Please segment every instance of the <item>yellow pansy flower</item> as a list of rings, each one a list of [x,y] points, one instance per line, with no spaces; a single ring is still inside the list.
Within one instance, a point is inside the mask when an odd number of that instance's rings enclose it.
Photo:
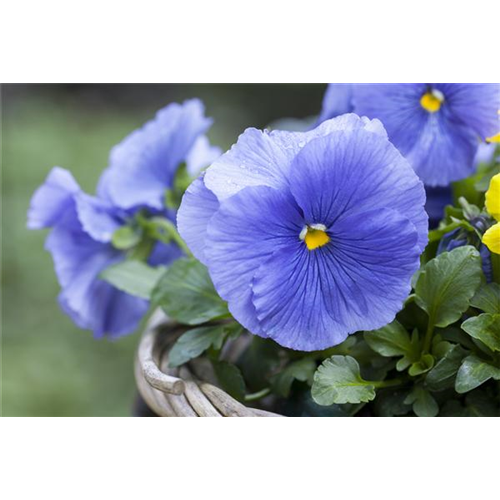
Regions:
[[[486,198],[485,203],[486,209],[490,215],[498,221],[499,221],[491,227],[484,233],[482,241],[492,253],[500,254],[500,174],[497,174],[491,179],[489,187],[486,193]]]

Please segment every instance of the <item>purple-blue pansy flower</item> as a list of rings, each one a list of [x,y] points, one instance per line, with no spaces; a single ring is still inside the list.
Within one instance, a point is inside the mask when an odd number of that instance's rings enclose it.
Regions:
[[[106,201],[85,194],[68,171],[55,167],[49,174],[45,182],[34,193],[28,214],[28,227],[32,229],[53,228],[46,241],[46,249],[52,254],[56,272],[61,288],[59,299],[60,306],[80,328],[93,330],[95,337],[107,336],[116,337],[133,332],[148,308],[148,302],[120,291],[99,278],[99,274],[110,265],[117,264],[125,258],[125,253],[112,247],[111,240],[114,231],[127,222],[128,214],[122,209],[116,208]],[[172,245],[157,244],[150,259],[166,264],[180,255],[180,251]]]
[[[393,320],[410,290],[410,280],[419,263],[419,256],[427,242],[427,216],[423,208],[425,197],[423,186],[407,162],[389,141],[380,122],[351,114],[327,121],[310,132],[262,131],[248,128],[232,148],[215,162],[186,192],[178,213],[179,231],[195,255],[206,264],[216,288],[236,319],[253,333],[273,339],[284,347],[307,351],[322,349],[342,342],[350,333],[378,328]]]
[[[139,207],[148,207],[155,210],[161,210],[164,206],[166,190],[172,188],[175,175],[180,165],[185,162],[188,172],[194,175],[207,166],[222,153],[218,147],[211,146],[204,135],[212,123],[212,119],[205,117],[203,103],[197,99],[191,99],[181,104],[173,103],[158,111],[154,119],[148,122],[141,128],[133,132],[111,150],[109,166],[102,176],[98,188],[99,197],[110,200],[114,205],[127,209]]]
[[[324,121],[346,113],[350,113],[353,111],[352,98],[352,84],[346,83],[338,84],[340,83],[330,83],[328,86],[323,99],[321,112],[318,118],[318,123],[322,123]]]
[[[358,114],[381,120],[391,141],[408,160],[424,183],[430,186],[443,186],[471,175],[475,169],[475,158],[480,142],[499,132],[500,84],[490,84],[417,83],[419,84],[354,84],[350,87],[352,110]],[[326,93],[321,116],[332,116],[331,109],[335,110],[335,101],[344,102],[347,89],[335,84],[330,84]]]

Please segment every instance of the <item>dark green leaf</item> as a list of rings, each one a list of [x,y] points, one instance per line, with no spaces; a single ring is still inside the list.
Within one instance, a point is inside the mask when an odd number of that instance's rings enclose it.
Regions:
[[[463,359],[467,353],[460,345],[454,345],[427,375],[425,380],[430,389],[434,391],[439,391],[453,386],[456,375],[461,365]]]
[[[225,361],[216,361],[218,362],[213,362],[214,370],[221,387],[224,390],[233,397],[243,402],[246,391],[245,381],[244,380],[240,370],[236,365]]]
[[[273,377],[272,382],[273,392],[280,396],[285,398],[289,396],[292,384],[295,379],[303,382],[307,382],[311,385],[313,381],[314,373],[316,369],[316,364],[312,358],[307,358],[307,357],[291,363],[281,372]]]
[[[334,403],[338,404],[368,402],[375,398],[375,387],[373,383],[362,379],[360,371],[359,365],[355,359],[349,356],[341,356],[335,355],[330,358],[326,359],[318,369],[315,374],[312,389],[312,396],[317,404],[326,406]]]
[[[420,386],[416,386],[406,398],[404,402],[406,404],[412,405],[412,408],[415,414],[420,417],[432,417],[437,416],[439,411],[439,407],[437,403],[430,393],[427,390]]]
[[[174,344],[169,354],[169,365],[172,367],[177,367],[200,355],[211,347],[216,349],[220,349],[225,338],[237,329],[240,326],[234,323],[233,324],[208,326],[192,329],[183,334]]]
[[[500,351],[500,314],[495,314],[483,313],[476,317],[469,318],[469,319],[462,323],[461,328],[472,337],[481,341],[489,348],[494,351]]]
[[[395,389],[385,389],[377,393],[377,397],[374,402],[377,415],[384,417],[400,416],[408,414],[411,409],[411,405],[406,405],[405,400],[408,395],[408,391],[406,391]]]
[[[496,314],[500,314],[500,285],[496,283],[490,283],[480,287],[470,302],[472,306],[483,311],[487,313]]]
[[[459,319],[464,311],[469,307],[470,300],[474,295],[481,282],[482,273],[481,266],[481,259],[477,250],[471,246],[464,246],[442,254],[428,262],[423,269],[418,279],[415,290],[417,303],[429,316],[429,321],[438,327],[445,327]]]
[[[153,301],[160,305],[168,316],[184,324],[197,325],[228,314],[227,305],[217,294],[212,284],[206,267],[194,259],[179,259],[172,264],[161,278],[152,295]]]
[[[455,388],[458,393],[464,393],[476,388],[491,378],[500,379],[500,369],[479,358],[473,354],[465,358],[458,372],[455,384]]]
[[[164,268],[153,268],[140,261],[134,260],[127,260],[107,268],[101,272],[100,277],[104,280],[110,283],[118,289],[132,295],[146,299],[149,299],[153,290],[164,271]]]
[[[266,339],[256,336],[254,336],[249,347],[245,351],[238,362],[248,386],[251,391],[258,391],[269,385],[269,379],[271,374],[275,373],[280,363],[280,346],[270,339]]]

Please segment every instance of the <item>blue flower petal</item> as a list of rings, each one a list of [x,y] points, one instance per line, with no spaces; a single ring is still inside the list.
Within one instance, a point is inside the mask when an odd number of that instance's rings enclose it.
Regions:
[[[500,132],[500,119],[498,112],[500,109],[500,84],[496,83],[480,83],[472,84],[450,83],[436,84],[436,88],[440,90],[444,95],[450,109],[450,113],[455,121],[460,121],[473,129],[478,136],[483,140]]]
[[[425,200],[425,192],[424,187],[408,163],[387,139],[363,129],[343,132],[333,132],[328,136],[311,141],[297,156],[292,166],[293,175],[290,180],[290,188],[297,202],[304,212],[306,224],[323,224],[330,227],[339,217],[373,208],[387,207],[398,211],[413,222],[419,233],[419,247],[422,251],[427,243],[428,219],[423,207]]]
[[[182,202],[177,214],[177,225],[180,234],[196,258],[206,265],[205,252],[207,226],[214,213],[219,209],[219,203],[216,197],[205,185],[202,176],[193,182],[186,191],[183,197]]]
[[[298,207],[289,193],[283,192],[264,186],[247,188],[222,203],[220,208],[211,219],[208,228],[205,252],[210,274],[216,288],[221,297],[228,302],[229,309],[236,319],[253,333],[262,334],[251,299],[251,282],[256,271],[276,250],[296,243],[303,226],[303,219]]]
[[[90,196],[84,193],[79,193],[75,196],[76,208],[79,219],[82,225],[82,229],[90,235],[94,240],[106,243],[111,241],[113,233],[117,229],[124,224],[125,215],[124,211],[112,206],[98,198]]]
[[[213,163],[206,173],[205,178],[205,184],[217,197],[220,201],[233,195],[245,187],[254,186],[267,186],[279,189],[287,186],[291,163],[299,151],[310,141],[316,138],[326,136],[334,131],[355,129],[362,128],[379,135],[386,136],[385,130],[379,120],[370,120],[365,117],[361,118],[354,114],[349,114],[323,122],[317,129],[306,132],[291,132],[275,130],[270,133],[252,128],[247,129],[238,139],[237,143],[226,153]]]
[[[99,278],[100,272],[110,265],[117,263],[123,259],[123,255],[109,245],[95,241],[83,230],[78,220],[74,207],[65,216],[64,220],[53,229],[46,241],[46,248],[52,253],[57,276],[62,289],[59,300],[62,308],[79,327],[93,330],[98,338],[106,333],[112,336],[122,335],[134,331],[148,306],[146,301],[128,295],[117,290],[109,284]]]
[[[323,99],[321,112],[318,119],[318,124],[328,119],[344,114],[352,112],[353,108],[352,101],[352,84],[345,83],[343,84],[338,84],[331,83],[328,86]]]
[[[162,209],[166,189],[171,187],[178,166],[186,160],[198,137],[205,133],[213,121],[205,117],[203,104],[197,98],[185,102],[181,105],[174,103],[159,111],[154,119],[128,136],[118,145],[113,148],[110,157],[110,165],[100,181],[98,189],[99,195],[107,197],[116,205],[123,208],[146,206],[156,209]]]
[[[53,226],[73,204],[73,196],[81,190],[69,171],[58,167],[54,167],[49,174],[44,182],[35,192],[32,198],[28,212],[28,223],[27,225],[29,229],[39,229]]]
[[[179,248],[177,244],[172,243],[167,245],[159,241],[154,247],[148,259],[148,263],[152,266],[167,266],[177,259],[181,257],[183,254],[182,250]]]
[[[418,267],[420,251],[417,246],[417,232],[412,223],[393,210],[384,208],[344,217],[336,221],[330,231],[331,241],[326,245],[310,252],[301,241],[278,249],[258,270],[253,281],[253,300],[261,329],[281,345],[295,349],[309,351],[323,349],[340,343],[351,333],[378,328],[392,321],[410,291],[410,279]]]
[[[222,152],[220,147],[211,145],[207,137],[205,136],[199,136],[187,156],[186,163],[187,172],[193,177],[197,177],[201,171],[211,165],[217,158],[221,156]]]

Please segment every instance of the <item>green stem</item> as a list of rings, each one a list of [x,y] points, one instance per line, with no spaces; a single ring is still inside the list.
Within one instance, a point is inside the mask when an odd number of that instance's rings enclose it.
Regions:
[[[376,388],[383,388],[396,386],[400,385],[404,383],[404,380],[399,378],[394,379],[382,381],[373,382],[369,382],[369,384],[374,386]]]
[[[266,396],[271,392],[271,387],[267,387],[257,392],[245,395],[244,399],[247,402],[255,401],[262,398]]]
[[[433,317],[430,316],[426,332],[423,343],[423,353],[428,353],[430,350],[435,325],[433,324],[435,323]]]
[[[185,252],[187,256],[191,257],[193,256],[190,250],[184,241],[180,236],[174,224],[170,220],[159,217],[155,217],[151,219],[154,224],[165,230],[169,237],[174,240],[181,249]]]

